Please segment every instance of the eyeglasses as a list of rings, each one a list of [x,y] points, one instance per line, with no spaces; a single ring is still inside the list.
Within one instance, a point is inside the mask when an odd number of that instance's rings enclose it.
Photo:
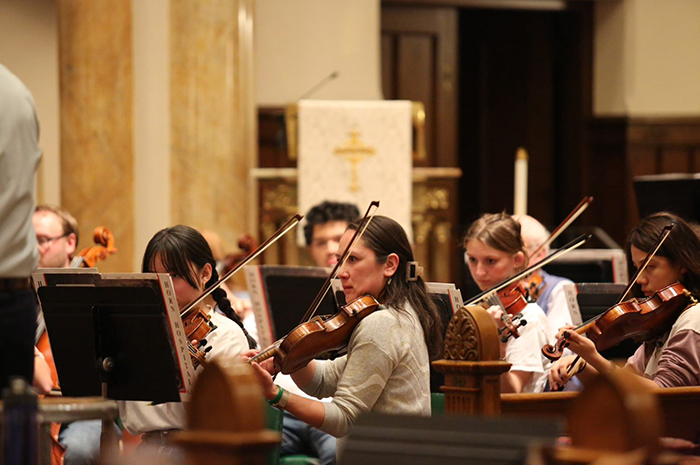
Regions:
[[[70,233],[65,233],[59,236],[51,237],[37,236],[37,242],[40,248],[41,247],[45,247],[49,245],[55,241],[61,238],[67,237]]]

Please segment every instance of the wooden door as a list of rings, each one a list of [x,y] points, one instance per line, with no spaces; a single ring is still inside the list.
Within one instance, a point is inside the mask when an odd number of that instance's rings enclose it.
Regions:
[[[426,160],[418,160],[413,163],[417,166],[457,166],[457,143],[458,47],[458,10],[454,8],[417,8],[383,5],[381,14],[382,86],[385,99],[404,99],[423,102],[426,110]]]

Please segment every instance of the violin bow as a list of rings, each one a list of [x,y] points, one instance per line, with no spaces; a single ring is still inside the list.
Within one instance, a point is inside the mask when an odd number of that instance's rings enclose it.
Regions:
[[[552,253],[539,262],[518,273],[512,277],[505,280],[491,288],[479,294],[468,301],[464,306],[473,305],[489,297],[490,294],[496,293],[503,289],[504,289],[536,270],[548,264],[563,255],[579,247],[585,243],[591,238],[591,234],[583,234],[570,242],[560,249]]]
[[[215,283],[207,289],[196,299],[189,304],[181,311],[181,315],[185,315],[200,303],[223,283],[239,270],[255,259],[271,245],[297,225],[304,215],[296,214],[272,235],[255,249],[250,252],[246,257],[227,273],[223,276]]]
[[[676,223],[673,222],[663,228],[660,234],[650,252],[646,257],[642,265],[638,268],[630,282],[617,301],[615,305],[619,305],[624,300],[638,280],[641,274],[656,254],[667,238],[670,234]],[[602,314],[593,317],[575,328],[573,330],[578,330],[598,320]]]
[[[336,278],[340,269],[346,262],[353,248],[362,236],[372,220],[373,217],[380,204],[380,201],[372,201],[362,219],[358,228],[352,237],[348,246],[332,270],[326,281],[323,284],[319,292],[300,322],[307,322],[317,311],[331,286],[332,280]]]
[[[573,223],[588,207],[593,202],[594,198],[591,196],[585,196],[565,219],[555,228],[546,241],[539,245],[530,255],[532,257],[536,256],[542,249],[549,245]]]
[[[638,269],[617,303],[618,304],[622,302],[638,280],[641,274],[645,269],[651,260],[657,253],[676,225],[675,221],[664,227],[659,236],[650,253],[648,254],[643,263]]]

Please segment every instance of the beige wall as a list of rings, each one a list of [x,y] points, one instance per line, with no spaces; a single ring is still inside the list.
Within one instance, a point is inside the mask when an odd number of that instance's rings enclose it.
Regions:
[[[40,146],[43,151],[43,156],[38,175],[37,190],[37,199],[39,203],[60,204],[59,147],[59,99],[58,70],[58,27],[54,0],[0,0],[0,61],[24,82],[33,94],[41,127]]]
[[[134,125],[134,171],[135,225],[134,268],[138,269],[146,245],[156,231],[171,225],[171,214],[170,101],[170,0],[132,0],[133,25]]]
[[[380,68],[380,0],[353,0],[349,1],[327,0],[255,0],[256,18],[255,26],[256,100],[259,105],[283,105],[296,100],[320,81],[335,71],[339,71],[339,76],[313,95],[313,99],[381,99]]]
[[[596,4],[594,112],[599,115],[661,116],[700,115],[700,0],[625,0],[618,2],[600,2]]]

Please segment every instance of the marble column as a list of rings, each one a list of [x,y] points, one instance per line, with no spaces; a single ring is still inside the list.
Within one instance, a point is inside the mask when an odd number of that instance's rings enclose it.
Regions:
[[[92,231],[97,226],[106,226],[113,231],[119,252],[98,265],[101,271],[133,271],[134,224],[133,215],[133,134],[131,0],[57,0],[59,41],[61,185],[62,206],[69,210],[78,220],[81,232],[79,248],[92,245]]]
[[[249,189],[248,172],[255,159],[255,112],[253,91],[252,26],[253,0],[171,0],[170,46],[171,56],[170,74],[171,80],[171,163],[172,189],[171,216],[173,223],[181,223],[217,231],[229,246],[235,244],[238,236],[253,229],[248,216],[252,194]]]

